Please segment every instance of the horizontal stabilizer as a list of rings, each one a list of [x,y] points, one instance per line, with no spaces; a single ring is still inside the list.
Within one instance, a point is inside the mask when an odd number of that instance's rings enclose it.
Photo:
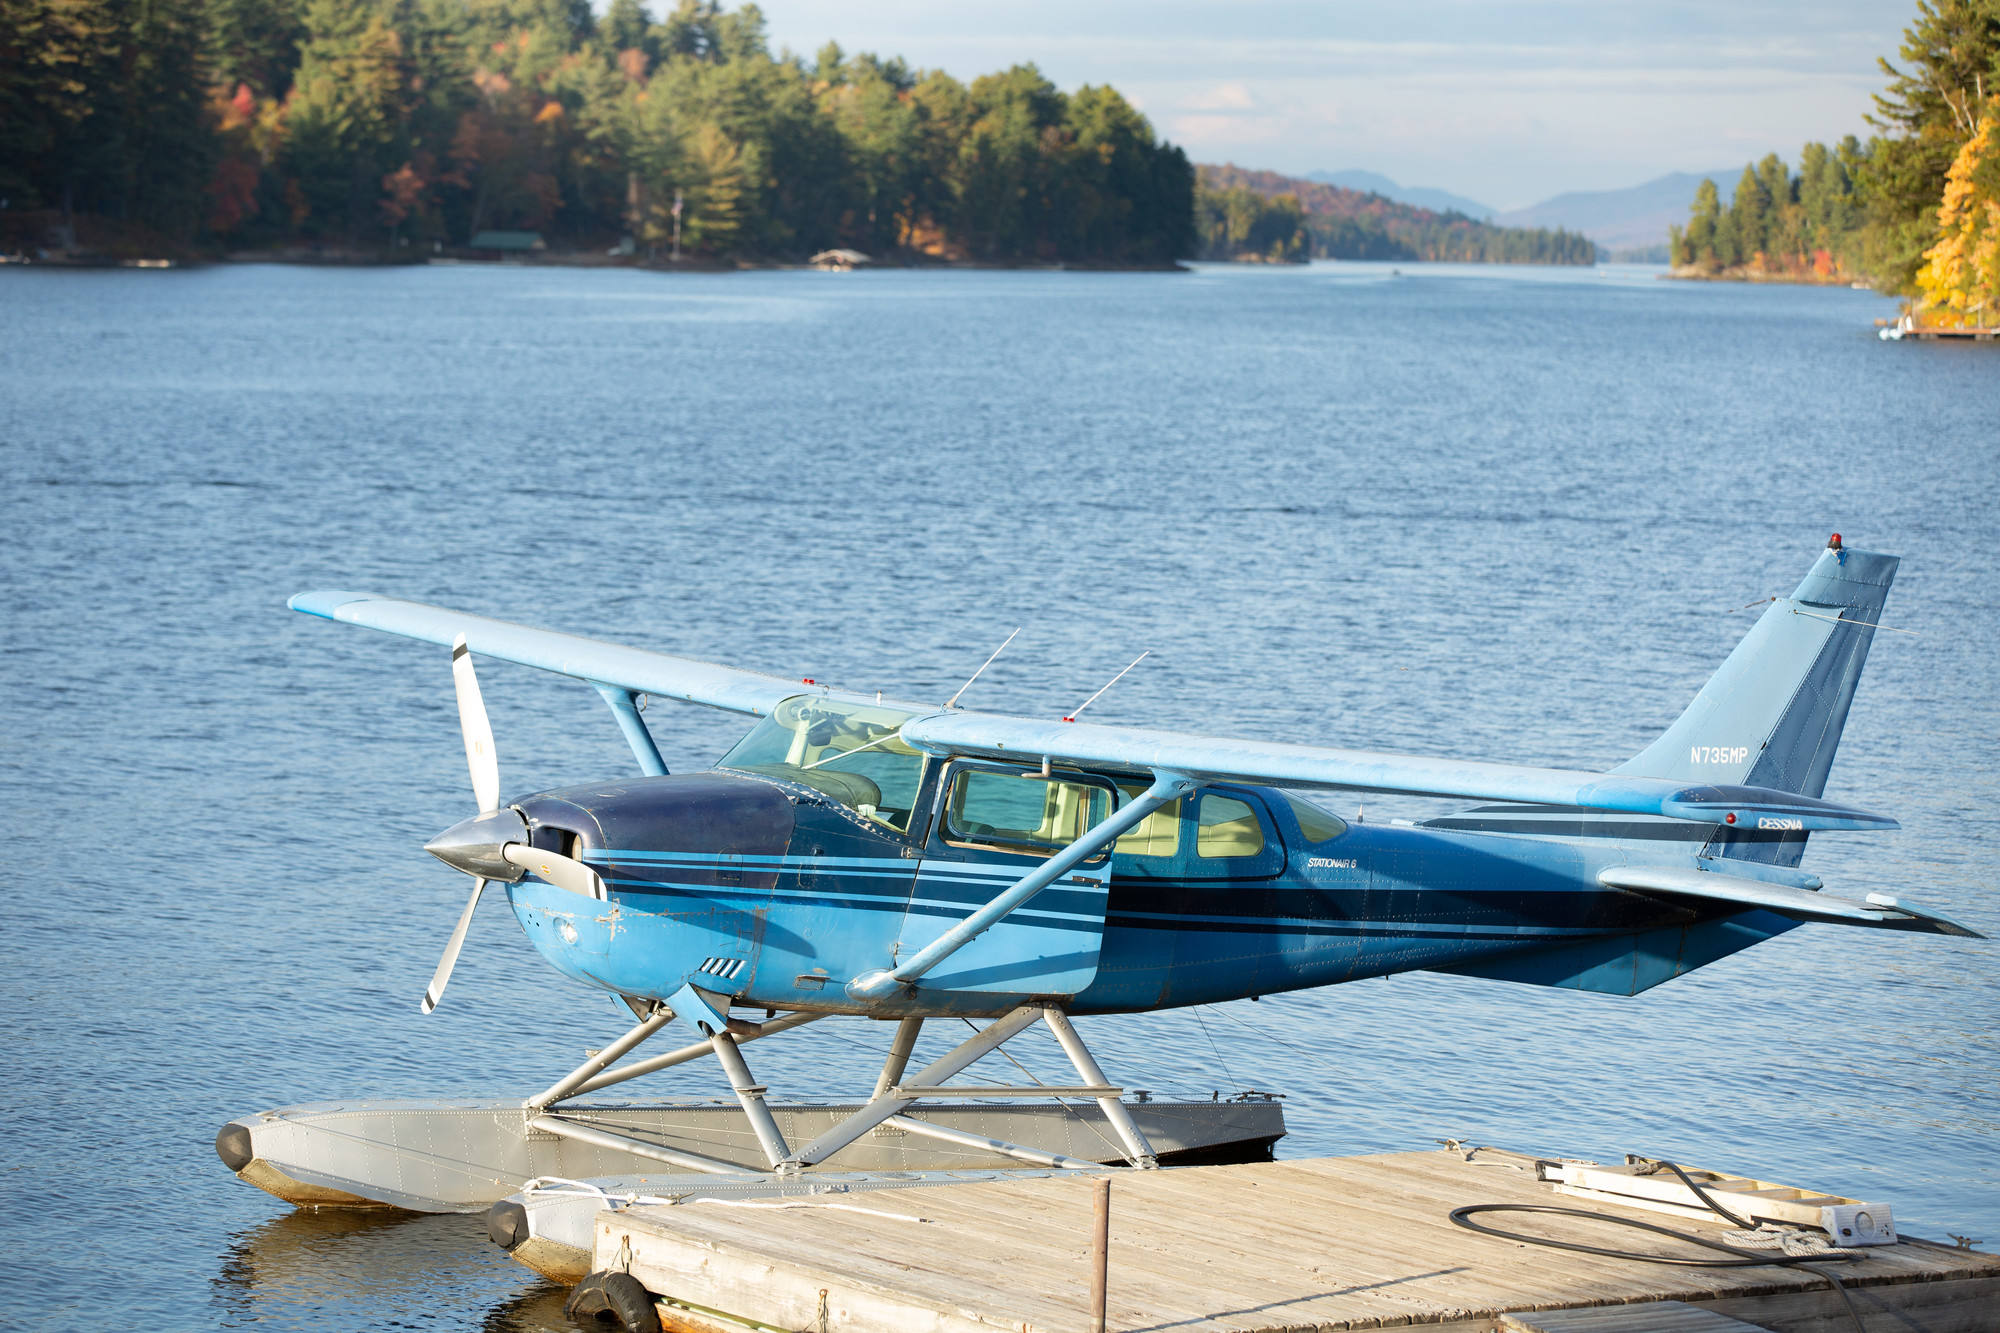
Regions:
[[[1986,937],[1944,916],[1883,895],[1870,894],[1865,901],[1854,901],[1781,884],[1704,871],[1655,866],[1620,866],[1602,870],[1596,878],[1605,886],[1769,910],[1793,919],[1906,930],[1974,938]]]

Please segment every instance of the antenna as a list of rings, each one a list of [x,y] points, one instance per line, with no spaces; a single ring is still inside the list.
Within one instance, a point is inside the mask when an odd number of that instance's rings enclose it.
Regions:
[[[944,705],[947,710],[954,707],[960,697],[983,672],[1004,650],[1019,633],[1021,628],[1017,627],[988,658]]]
[[[1103,687],[1091,696],[1069,714],[1061,719],[1066,722],[1074,722],[1079,714],[1133,668],[1149,654],[1151,650],[1146,650],[1123,670],[1116,675]]]

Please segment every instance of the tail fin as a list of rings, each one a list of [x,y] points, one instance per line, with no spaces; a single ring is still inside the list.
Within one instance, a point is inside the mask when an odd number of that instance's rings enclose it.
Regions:
[[[1691,781],[1759,786],[1821,797],[1848,713],[1899,559],[1893,556],[1840,548],[1837,535],[1790,598],[1777,599],[1672,726],[1659,739],[1613,772]]]

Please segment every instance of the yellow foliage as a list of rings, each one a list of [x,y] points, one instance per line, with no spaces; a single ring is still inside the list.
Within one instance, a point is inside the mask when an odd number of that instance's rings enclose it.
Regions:
[[[2000,96],[1989,100],[1972,137],[1961,147],[1949,171],[1938,218],[1940,238],[1925,254],[1925,262],[1915,277],[1922,296],[1923,322],[1943,327],[2000,325]]]

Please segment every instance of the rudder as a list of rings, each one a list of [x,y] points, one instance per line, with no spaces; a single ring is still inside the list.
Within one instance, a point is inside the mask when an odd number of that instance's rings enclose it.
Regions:
[[[1613,771],[1679,780],[1758,786],[1821,797],[1874,632],[1899,563],[1899,557],[1829,546],[1791,597],[1777,599],[1663,736]]]

